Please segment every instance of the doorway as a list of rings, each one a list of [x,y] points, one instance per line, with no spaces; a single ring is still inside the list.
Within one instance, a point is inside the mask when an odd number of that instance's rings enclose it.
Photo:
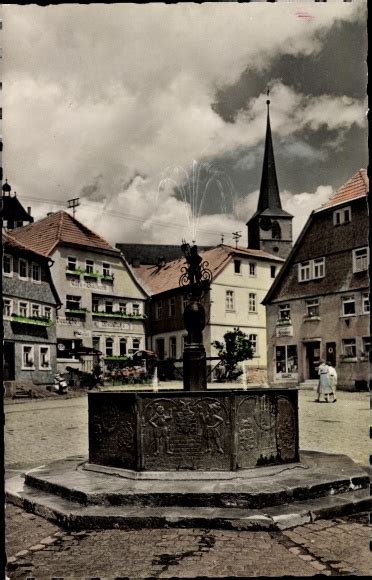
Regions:
[[[157,355],[159,360],[164,360],[165,354],[165,342],[163,338],[158,338],[160,339],[156,339],[156,349]]]
[[[308,363],[308,373],[309,379],[318,379],[318,368],[320,360],[320,341],[313,342],[306,343],[306,351]]]
[[[15,350],[14,343],[12,342],[5,341],[3,351],[3,377],[4,381],[10,381],[15,380]]]
[[[336,343],[334,342],[330,342],[326,343],[326,362],[330,362],[333,367],[336,367]]]

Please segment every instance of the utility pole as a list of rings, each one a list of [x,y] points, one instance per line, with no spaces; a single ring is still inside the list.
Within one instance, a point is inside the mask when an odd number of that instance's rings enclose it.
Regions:
[[[80,204],[79,198],[74,198],[67,201],[67,206],[68,208],[72,208],[73,212],[73,217],[75,218],[76,209]]]
[[[232,234],[233,240],[234,238],[236,245],[236,249],[238,246],[238,241],[242,236],[242,235],[240,231],[236,232],[233,232]]]

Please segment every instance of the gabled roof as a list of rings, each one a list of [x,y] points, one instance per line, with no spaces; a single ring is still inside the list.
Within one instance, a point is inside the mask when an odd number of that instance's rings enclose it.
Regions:
[[[142,266],[133,269],[141,280],[151,295],[158,294],[179,288],[179,280],[182,273],[182,269],[185,265],[185,259],[184,257],[177,260],[167,263],[162,267],[152,265]],[[284,259],[261,250],[253,250],[240,247],[236,248],[222,244],[199,254],[208,264],[207,268],[212,272],[212,280],[216,278],[234,257],[242,257],[275,261],[280,263],[284,262]]]
[[[12,234],[15,240],[25,244],[33,250],[46,256],[50,256],[58,245],[67,245],[88,247],[106,251],[112,253],[119,254],[119,250],[113,247],[105,240],[97,234],[92,231],[83,224],[64,211],[58,211],[30,225],[14,230]]]
[[[340,205],[361,197],[365,197],[368,193],[369,189],[369,182],[366,169],[362,168],[354,174],[343,186],[338,189],[336,193],[332,195],[328,201],[323,204],[320,208],[316,210],[317,212]]]
[[[293,263],[301,245],[313,221],[315,215],[321,212],[337,206],[344,203],[348,203],[356,199],[366,197],[369,189],[367,171],[361,168],[355,175],[342,186],[337,191],[328,201],[319,208],[312,211],[307,220],[283,266],[279,272],[261,304],[267,304],[275,295],[277,289],[280,285],[283,278],[287,275],[288,269]]]
[[[31,248],[15,239],[12,235],[7,232],[2,232],[2,238],[4,249],[9,248],[14,250],[20,253],[26,253],[34,255],[38,258],[44,261],[48,260],[48,256],[46,256],[32,249]]]
[[[2,208],[1,211],[2,217],[4,221],[10,221],[15,223],[24,221],[29,222],[33,222],[34,220],[32,216],[26,211],[16,196],[16,195],[11,196],[9,195],[1,195],[1,204]]]
[[[116,246],[124,255],[129,264],[135,265],[135,262],[138,261],[140,265],[158,265],[159,259],[163,259],[167,262],[176,260],[182,257],[181,245],[149,244],[125,243],[117,243]],[[214,246],[199,246],[199,250],[201,251],[209,249]]]

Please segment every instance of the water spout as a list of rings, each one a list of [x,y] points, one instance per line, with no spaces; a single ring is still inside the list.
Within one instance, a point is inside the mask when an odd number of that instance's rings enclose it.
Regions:
[[[152,386],[153,392],[158,392],[159,388],[158,370],[155,366],[154,373],[152,380]]]

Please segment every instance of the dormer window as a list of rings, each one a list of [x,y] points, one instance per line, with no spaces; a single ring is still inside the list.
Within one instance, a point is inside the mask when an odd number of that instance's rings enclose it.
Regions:
[[[351,207],[344,207],[346,208],[339,209],[333,212],[333,224],[336,226],[348,223],[352,222],[351,221]]]

